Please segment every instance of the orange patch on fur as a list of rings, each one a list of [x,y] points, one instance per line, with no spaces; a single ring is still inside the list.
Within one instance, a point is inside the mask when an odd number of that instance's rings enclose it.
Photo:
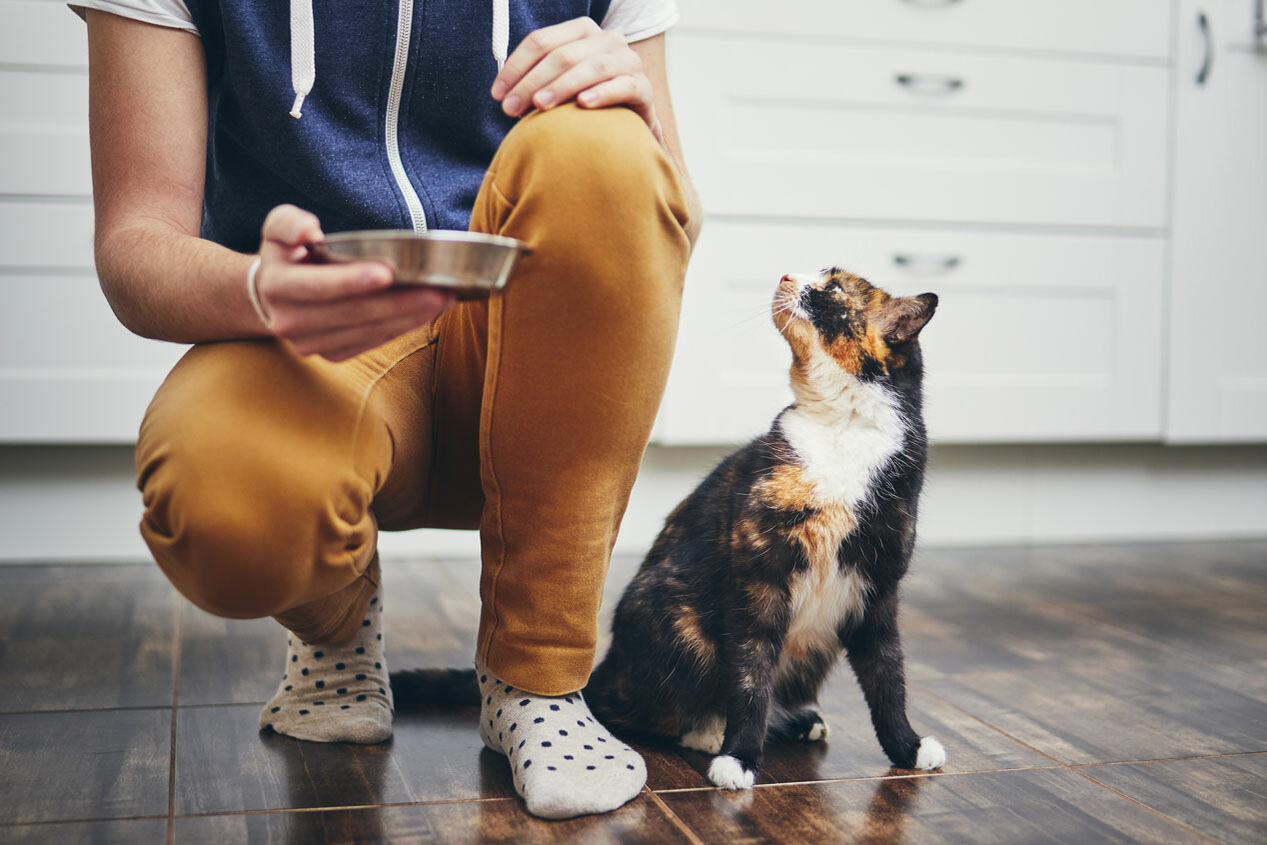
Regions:
[[[834,504],[820,510],[792,530],[791,537],[800,544],[811,569],[819,571],[820,577],[825,577],[837,567],[837,552],[844,539],[856,526],[856,519],[850,510],[842,504]]]
[[[755,618],[765,624],[771,624],[777,615],[784,607],[785,599],[783,592],[773,585],[763,582],[755,581],[745,584],[744,589],[749,601],[749,605]]]
[[[713,660],[715,653],[715,648],[712,642],[708,640],[701,628],[695,612],[691,608],[680,604],[674,617],[673,626],[679,638],[694,655],[702,662],[707,663]]]
[[[754,492],[759,500],[768,507],[780,510],[797,511],[812,507],[815,494],[814,486],[804,478],[803,472],[798,466],[787,464],[780,464],[756,485]]]

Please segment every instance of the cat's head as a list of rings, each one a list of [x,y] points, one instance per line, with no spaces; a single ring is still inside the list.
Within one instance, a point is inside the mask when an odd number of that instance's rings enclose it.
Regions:
[[[882,380],[900,375],[904,370],[922,368],[917,337],[936,309],[938,298],[933,292],[911,297],[893,297],[861,278],[839,268],[831,268],[809,276],[787,275],[781,280],[773,301],[773,321],[792,348],[794,377],[809,378],[825,370],[837,370],[864,381]]]

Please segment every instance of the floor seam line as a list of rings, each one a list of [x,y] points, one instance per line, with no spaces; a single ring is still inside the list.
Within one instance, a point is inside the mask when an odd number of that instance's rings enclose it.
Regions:
[[[983,718],[960,706],[922,685],[914,684],[922,693],[932,697],[996,732],[1008,739],[1064,768],[1069,768],[1071,765],[1040,749],[1012,735],[1008,732],[987,721]]]
[[[1142,808],[1206,841],[1217,843],[1220,841],[1199,831],[1159,810],[1101,781],[1089,774],[1078,769],[1071,767],[1072,771],[1104,789]]]
[[[167,814],[166,835],[166,845],[174,845],[174,834],[176,791],[177,753],[179,704],[179,687],[181,663],[181,641],[183,610],[183,602],[178,594],[173,593],[174,611],[174,627],[172,651],[172,691]]]
[[[236,810],[227,810],[177,814],[176,819],[193,819],[232,816],[256,815],[358,811],[392,808],[504,802],[518,800],[513,796],[492,796],[492,797],[461,799],[440,799],[432,801],[389,802],[345,805],[327,805],[312,807],[259,808]]]
[[[671,823],[681,831],[693,845],[705,845],[704,840],[697,834],[653,791],[649,789],[647,791],[653,801],[669,819]]]

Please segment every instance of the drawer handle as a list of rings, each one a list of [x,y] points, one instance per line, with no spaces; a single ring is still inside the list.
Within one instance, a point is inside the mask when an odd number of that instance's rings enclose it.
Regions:
[[[920,7],[925,7],[948,6],[957,4],[961,0],[903,0],[910,5]]]
[[[963,262],[959,255],[938,255],[899,253],[893,256],[894,264],[907,271],[924,275],[947,273],[957,268]]]
[[[948,95],[963,88],[965,83],[963,79],[955,77],[925,74],[898,74],[895,78],[897,83],[914,93],[921,93],[937,95]]]
[[[1214,45],[1210,25],[1205,11],[1199,11],[1197,19],[1198,25],[1203,37],[1205,51],[1202,65],[1197,74],[1195,81],[1199,86],[1203,86],[1207,83],[1212,66]]]

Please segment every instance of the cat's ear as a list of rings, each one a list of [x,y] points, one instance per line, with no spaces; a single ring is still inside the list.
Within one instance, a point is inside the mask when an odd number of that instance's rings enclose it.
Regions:
[[[933,316],[938,303],[938,295],[931,293],[924,293],[913,297],[895,298],[889,302],[881,320],[881,327],[885,341],[889,343],[899,343],[914,339]]]

